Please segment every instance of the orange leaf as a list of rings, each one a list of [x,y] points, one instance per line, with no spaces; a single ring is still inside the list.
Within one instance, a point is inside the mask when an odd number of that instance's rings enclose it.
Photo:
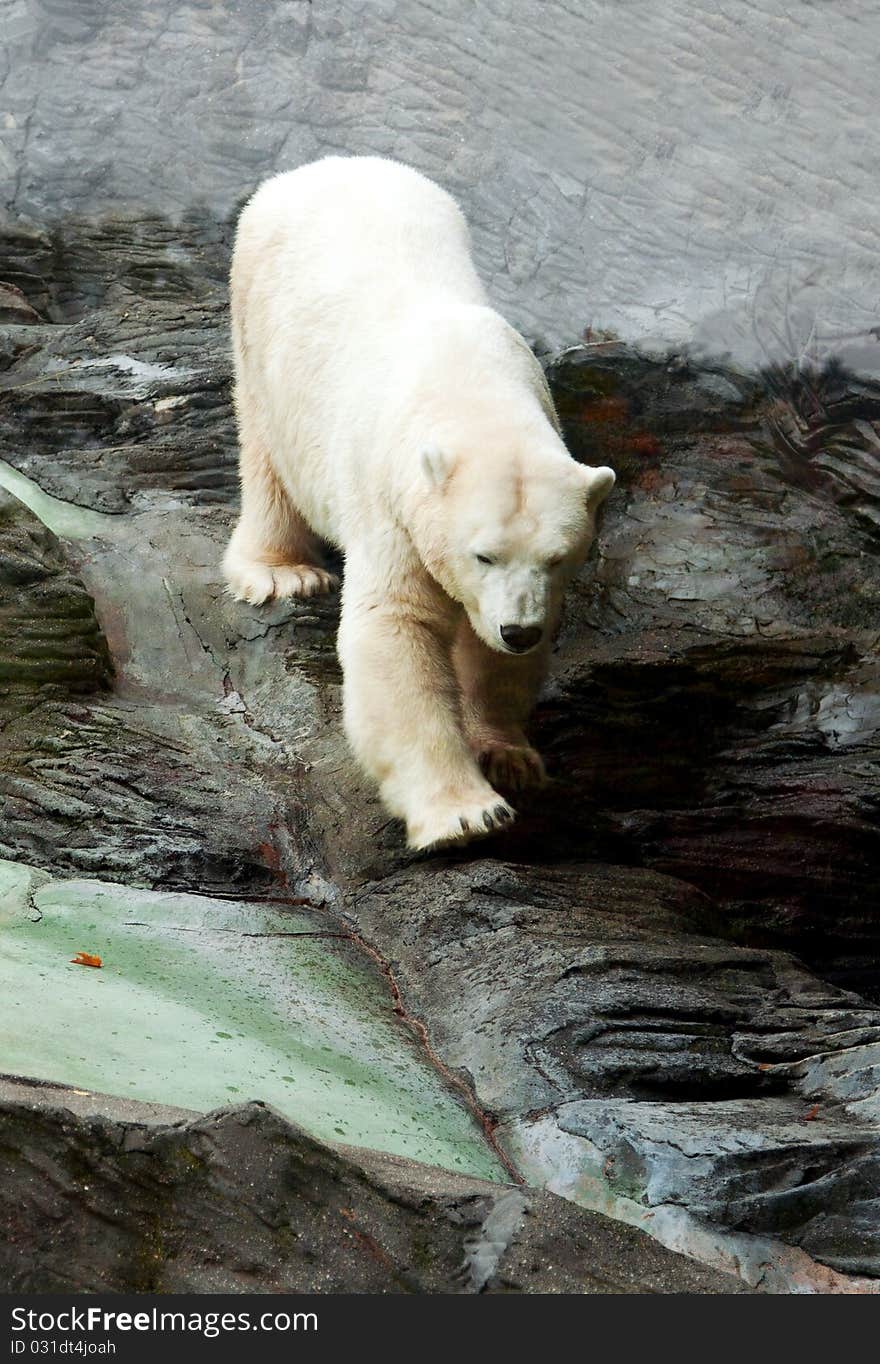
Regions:
[[[95,968],[101,968],[103,963],[101,957],[99,956],[83,952],[78,952],[75,957],[71,959],[70,963]]]

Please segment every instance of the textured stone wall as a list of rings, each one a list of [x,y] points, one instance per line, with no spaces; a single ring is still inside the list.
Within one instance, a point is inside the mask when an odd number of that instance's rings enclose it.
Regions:
[[[511,320],[552,349],[578,338],[584,328],[611,329],[626,338],[685,339],[747,359],[792,358],[811,347],[845,349],[863,365],[875,367],[878,296],[876,74],[880,51],[880,22],[857,0],[828,4],[777,0],[549,0],[127,0],[3,0],[0,11],[7,55],[0,69],[0,166],[7,172],[6,204],[43,221],[106,213],[228,216],[262,177],[329,153],[378,153],[410,162],[460,195],[473,225],[481,269]]]

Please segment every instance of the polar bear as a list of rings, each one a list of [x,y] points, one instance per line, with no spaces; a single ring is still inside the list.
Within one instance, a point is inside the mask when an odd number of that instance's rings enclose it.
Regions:
[[[230,275],[242,510],[225,555],[224,572],[232,595],[250,603],[327,592],[336,582],[321,561],[320,541],[340,547],[346,559],[338,647],[344,674],[344,724],[354,754],[377,783],[388,811],[404,820],[410,848],[430,849],[486,836],[515,818],[507,795],[544,779],[543,765],[523,729],[543,678],[566,583],[582,563],[594,534],[596,511],[615,481],[612,470],[576,464],[565,448],[544,374],[525,341],[490,306],[472,262],[468,228],[453,198],[414,169],[385,159],[329,157],[263,183],[242,211]]]

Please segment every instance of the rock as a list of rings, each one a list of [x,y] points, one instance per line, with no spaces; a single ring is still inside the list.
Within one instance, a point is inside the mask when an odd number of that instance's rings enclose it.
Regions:
[[[159,489],[175,495],[196,496],[200,502],[231,501],[237,492],[237,451],[228,418],[230,363],[223,340],[226,327],[225,294],[209,285],[200,272],[192,278],[183,271],[175,301],[151,300],[147,314],[143,299],[122,290],[123,303],[112,310],[92,312],[84,321],[39,332],[33,343],[16,359],[14,372],[0,376],[0,431],[23,452],[16,465],[53,496],[113,514],[137,504],[142,494]],[[108,251],[120,268],[131,268],[132,239],[124,234],[109,238]],[[90,253],[88,258],[94,270],[99,259],[107,269],[108,257]],[[23,407],[16,394],[21,385],[27,385],[28,401]]]
[[[0,1289],[5,1292],[300,1293],[727,1293],[745,1290],[734,1277],[698,1267],[634,1230],[537,1189],[492,1184],[372,1151],[324,1145],[265,1106],[253,1103],[219,1110],[204,1117],[60,1088],[0,1081],[0,1119],[4,1196],[0,1213]]]
[[[579,1100],[560,1110],[559,1123],[563,1131],[585,1139],[603,1153],[611,1187],[621,1194],[645,1200],[650,1206],[677,1204],[714,1223],[765,1235],[779,1235],[839,1269],[877,1275],[880,1268],[876,1235],[877,1190],[880,1182],[874,1122],[855,1123],[833,1105],[809,1105],[786,1096],[664,1105],[653,1103]]]
[[[41,320],[36,311],[31,307],[22,291],[14,285],[0,282],[0,322],[21,325],[39,324]]]
[[[876,1115],[845,1101],[852,1096],[815,1073],[809,1061],[820,1054],[849,1076],[872,1065],[865,1086],[875,1095],[880,1038],[880,1010],[817,980],[788,953],[734,945],[717,937],[718,907],[683,882],[631,867],[503,865],[484,859],[433,872],[428,898],[422,872],[388,877],[357,895],[353,909],[360,931],[387,951],[408,1007],[424,1020],[444,1061],[468,1080],[495,1124],[495,1138],[527,1178],[555,1190],[596,1199],[601,1187],[652,1217],[671,1206],[718,1227],[713,1264],[738,1250],[719,1230],[781,1237],[838,1269],[871,1275],[878,1271],[875,1201],[880,1168]],[[839,1205],[848,1211],[827,1226],[826,1213]]]
[[[53,697],[91,694],[109,686],[112,670],[108,649],[94,612],[94,603],[77,576],[71,570],[59,540],[20,502],[0,487],[0,723]]]
[[[704,395],[704,434],[695,434],[684,396],[700,394],[697,380],[677,368],[675,419],[666,370],[649,361],[636,384],[632,353],[622,355],[619,385],[604,365],[591,380],[593,362],[580,353],[556,370],[565,392],[592,382],[620,403],[622,429],[656,442],[646,455],[630,448],[617,497],[609,506],[595,567],[578,584],[540,724],[546,749],[559,754],[555,838],[566,847],[585,838],[607,855],[636,860],[698,885],[723,906],[734,935],[747,923],[751,941],[794,947],[832,979],[878,995],[872,960],[878,935],[876,880],[880,843],[874,816],[880,794],[880,669],[875,626],[880,595],[876,532],[871,516],[877,490],[867,474],[880,437],[880,389],[832,370],[809,380],[776,374],[762,403],[748,391],[739,410]],[[607,430],[589,406],[579,414],[569,408],[570,439],[607,454]],[[775,436],[783,409],[797,426],[809,393],[810,412],[798,460]],[[832,471],[832,450],[850,449],[846,475]]]

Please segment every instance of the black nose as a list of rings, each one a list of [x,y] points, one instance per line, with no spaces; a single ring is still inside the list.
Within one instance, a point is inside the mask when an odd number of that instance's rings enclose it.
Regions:
[[[534,647],[540,640],[543,632],[539,626],[524,627],[514,624],[500,626],[500,634],[503,641],[512,651],[520,653],[525,652]]]

